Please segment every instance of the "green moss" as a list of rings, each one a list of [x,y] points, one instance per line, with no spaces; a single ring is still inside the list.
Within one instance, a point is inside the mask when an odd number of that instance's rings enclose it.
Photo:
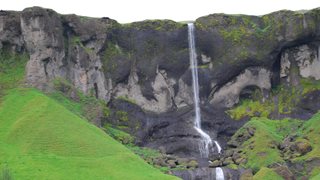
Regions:
[[[0,97],[9,89],[17,87],[23,84],[24,77],[25,73],[25,68],[26,64],[29,59],[28,55],[26,54],[18,54],[11,52],[8,50],[1,50],[0,53]]]
[[[128,122],[129,118],[128,120],[128,113],[124,111],[116,111],[116,116],[118,120],[124,122]]]
[[[311,143],[312,149],[312,151],[303,156],[294,159],[294,161],[300,161],[305,162],[303,161],[311,160],[315,158],[320,158],[320,144],[319,140],[320,128],[319,123],[320,125],[320,113],[317,113],[309,120],[305,122],[303,126],[298,132],[299,134],[303,135],[303,138],[301,139],[307,140]]]
[[[47,94],[50,97],[54,99],[64,106],[70,111],[76,114],[82,118],[89,120],[90,122],[94,122],[101,117],[99,117],[102,113],[104,117],[109,117],[110,115],[110,111],[103,100],[96,99],[96,97],[92,95],[84,95],[81,91],[77,89],[68,81],[62,78],[57,78],[53,80],[54,88],[57,91],[53,91]]]
[[[168,31],[173,31],[184,27],[187,24],[183,23],[176,22],[169,20],[143,20],[145,21],[136,22],[125,24],[123,24],[123,27],[126,28],[133,28],[139,30],[150,30],[163,31],[167,32]]]
[[[243,101],[242,99],[238,106],[226,112],[231,116],[232,119],[238,120],[242,118],[247,116],[250,117],[256,117],[254,116],[263,117],[268,117],[271,112],[273,111],[273,107],[272,104],[264,103],[259,102],[261,101],[256,100],[244,99]]]
[[[116,98],[127,102],[133,104],[137,104],[135,100],[133,99],[131,99],[125,96],[120,96]]]
[[[198,68],[202,69],[206,69],[210,67],[210,64],[205,64],[203,65],[199,65]]]
[[[128,52],[126,52],[122,49],[116,44],[110,41],[110,42],[107,43],[107,46],[102,56],[102,61],[105,72],[111,72],[111,73],[115,71],[118,67],[117,63],[113,61],[118,57],[121,56],[127,57],[129,60],[131,56],[132,55]]]
[[[296,132],[299,126],[301,126],[302,121],[288,119],[280,120],[270,120],[266,118],[253,118],[236,132],[233,138],[237,137],[249,128],[255,129],[254,135],[245,141],[241,146],[242,152],[243,150],[242,156],[248,160],[244,167],[252,169],[256,172],[262,167],[266,167],[275,163],[284,163],[284,160],[282,158],[281,153],[276,146],[287,136],[293,132]]]
[[[283,164],[286,160],[294,163],[300,164],[306,168],[302,171],[296,172],[301,176],[317,177],[319,173],[320,169],[315,166],[310,173],[309,162],[320,158],[320,144],[318,139],[320,131],[319,122],[320,124],[320,113],[316,113],[312,118],[307,121],[294,120],[290,119],[276,120],[271,120],[264,118],[253,118],[235,133],[232,139],[237,140],[237,137],[241,137],[244,136],[248,129],[254,129],[254,135],[246,139],[239,147],[242,151],[241,156],[247,160],[246,164],[241,164],[246,168],[253,169],[254,172],[258,172],[262,168],[271,166],[277,163]],[[306,144],[310,144],[313,149],[309,152],[289,159],[288,160],[283,152],[278,149],[278,145],[282,143],[285,138],[290,136],[295,138],[293,143],[302,142]]]
[[[234,170],[238,170],[239,167],[235,164],[230,164],[228,165],[227,166],[227,167]]]
[[[262,97],[255,97],[252,99],[241,99],[237,106],[227,111],[227,112],[233,119],[238,120],[244,117],[268,117],[272,112],[276,112],[280,114],[290,114],[294,109],[299,101],[303,96],[301,88],[297,87],[291,87],[279,86],[271,91],[270,97],[263,102],[261,102]],[[311,89],[316,89],[317,85],[313,86],[312,84],[309,85],[305,85],[304,91],[310,92]],[[319,87],[320,89],[320,84]]]
[[[91,17],[83,16],[79,16],[80,18],[81,23],[87,22],[88,20],[93,19]]]
[[[91,54],[93,53],[93,49],[89,48],[85,46],[84,45],[81,40],[79,36],[73,36],[71,39],[71,45],[74,46],[78,45],[83,49],[84,49],[87,54]]]
[[[121,143],[125,145],[132,144],[134,143],[134,137],[133,137],[129,134],[117,129],[113,128],[112,128],[110,124],[105,124],[104,129],[104,131],[116,140]]]
[[[227,30],[222,29],[221,28],[220,33],[224,39],[229,40],[235,43],[238,43],[242,42],[251,35],[251,32],[249,30],[242,26],[235,28],[231,29],[225,29]]]
[[[262,169],[258,171],[259,172],[255,174],[253,178],[255,180],[283,180],[283,178],[271,169],[270,168],[262,167],[264,168],[260,168]]]
[[[309,78],[302,78],[300,82],[301,86],[302,84],[303,90],[302,94],[304,95],[308,93],[316,90],[320,90],[320,80],[313,80]]]

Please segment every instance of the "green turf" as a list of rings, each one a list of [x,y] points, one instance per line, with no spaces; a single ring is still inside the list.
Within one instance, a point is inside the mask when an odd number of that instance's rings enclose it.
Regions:
[[[311,160],[315,158],[320,158],[320,142],[319,138],[320,134],[320,125],[319,127],[320,121],[320,113],[317,113],[309,120],[304,123],[302,127],[299,131],[298,134],[302,135],[300,136],[299,136],[298,140],[306,140],[310,142],[312,147],[312,151],[303,156],[294,159],[294,161],[304,161]]]
[[[254,175],[253,180],[282,180],[284,179],[271,169],[263,167],[264,168],[262,168]]]
[[[177,179],[174,177],[163,174],[158,170],[149,165],[129,150],[106,134],[101,130],[71,112],[61,105],[36,90],[30,89],[16,89],[8,91],[0,107],[0,169],[9,169],[11,176],[15,179],[120,179]]]
[[[255,130],[254,136],[250,138],[242,144],[241,148],[243,151],[243,156],[247,159],[247,163],[245,165],[246,168],[250,168],[257,172],[262,167],[267,167],[275,163],[285,163],[277,147],[278,144],[288,135],[293,132],[297,131],[298,127],[303,122],[296,120],[287,119],[281,120],[270,120],[266,118],[253,118],[241,128],[237,132],[234,136],[235,138],[240,133],[248,128],[254,128]]]

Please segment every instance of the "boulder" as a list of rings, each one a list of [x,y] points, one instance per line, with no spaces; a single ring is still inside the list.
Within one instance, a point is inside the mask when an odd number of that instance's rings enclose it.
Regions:
[[[167,163],[170,168],[175,168],[177,165],[175,160],[168,160]]]
[[[287,166],[276,166],[278,167],[274,168],[274,171],[286,180],[292,180],[296,179],[292,172],[291,172]]]
[[[196,160],[192,160],[188,162],[187,167],[188,168],[197,168],[198,166],[198,162]]]
[[[296,141],[292,147],[293,150],[296,151],[302,155],[303,155],[311,151],[312,149],[312,148],[309,142],[307,141],[298,141],[297,143]]]
[[[240,180],[253,180],[253,173],[251,169],[249,169],[245,170],[244,172],[242,172],[240,176]]]

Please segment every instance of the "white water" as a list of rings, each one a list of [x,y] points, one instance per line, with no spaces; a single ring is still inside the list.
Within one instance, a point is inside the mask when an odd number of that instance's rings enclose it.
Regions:
[[[209,156],[210,151],[210,147],[212,147],[213,143],[210,136],[201,129],[201,115],[199,103],[199,90],[198,75],[198,71],[197,67],[198,67],[196,51],[195,46],[194,30],[194,26],[193,23],[188,23],[188,30],[189,50],[190,62],[190,66],[192,73],[192,82],[194,103],[195,115],[194,127],[201,136],[202,138],[201,142],[199,144],[199,148],[201,157],[208,158]],[[224,180],[224,176],[223,171],[221,168],[217,167],[216,170],[216,180]],[[221,152],[221,147],[217,141],[214,141],[215,144],[217,148],[218,153],[220,154]]]
[[[201,142],[199,144],[199,148],[201,157],[208,158],[209,156],[209,149],[211,145],[212,147],[212,141],[209,135],[204,132],[201,128],[201,116],[199,104],[199,94],[198,75],[198,71],[197,66],[198,66],[196,57],[197,57],[195,48],[194,27],[193,23],[189,23],[188,26],[188,30],[189,50],[190,62],[190,66],[192,73],[192,81],[194,104],[195,112],[195,116],[194,127],[201,136],[202,138]]]
[[[217,141],[214,141],[215,144],[217,148],[219,154],[221,154],[222,147],[221,149],[221,147]]]
[[[216,180],[224,180],[224,173],[222,169],[223,168],[217,167],[216,170]]]

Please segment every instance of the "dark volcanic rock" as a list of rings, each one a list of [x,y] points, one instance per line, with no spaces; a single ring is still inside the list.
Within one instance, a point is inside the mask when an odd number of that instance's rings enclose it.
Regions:
[[[241,16],[221,14],[214,14],[202,17],[196,20],[197,38],[197,45],[199,49],[201,57],[207,57],[211,62],[213,66],[211,73],[212,81],[215,85],[211,93],[212,94],[225,85],[241,73],[245,68],[255,66],[264,67],[271,70],[273,65],[278,59],[279,55],[286,48],[295,46],[319,40],[320,29],[317,25],[319,21],[319,9],[315,9],[304,13],[289,11],[280,11],[265,15],[260,17],[240,15]]]
[[[110,121],[115,125],[128,127],[128,131],[136,136],[138,144],[155,148],[159,148],[170,154],[171,153],[185,157],[199,157],[199,149],[198,144],[200,140],[200,136],[194,128],[194,124],[193,119],[194,113],[192,108],[183,108],[178,111],[174,111],[161,114],[148,113],[143,111],[139,106],[122,100],[117,100],[112,102],[112,107],[115,112],[120,111],[124,111],[128,113],[128,118],[131,121],[123,122],[117,122],[117,117],[110,117]],[[224,148],[229,138],[244,122],[235,122],[228,117],[223,111],[213,109],[211,110],[203,108],[203,124],[204,130],[212,129],[208,132],[213,139],[219,140],[220,143]],[[213,145],[211,153],[216,154],[217,152],[216,147]],[[226,122],[230,122],[227,127],[221,125]]]
[[[211,180],[216,179],[216,169],[214,168],[195,168],[197,169],[187,170],[179,170],[173,171],[173,174],[177,176],[182,178],[184,180]],[[227,179],[239,179],[239,172],[231,169],[226,168],[222,168],[224,173],[224,178]]]

